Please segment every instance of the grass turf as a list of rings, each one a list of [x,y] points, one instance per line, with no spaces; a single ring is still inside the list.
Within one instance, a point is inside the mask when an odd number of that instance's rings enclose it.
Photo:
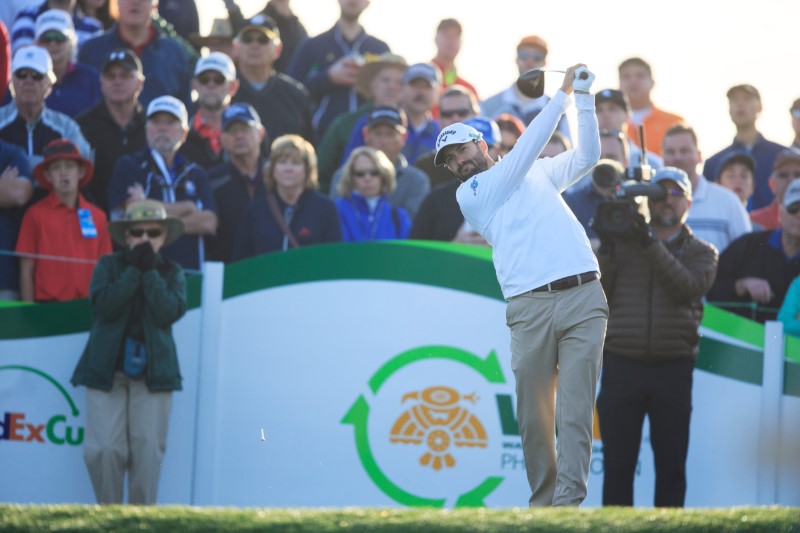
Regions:
[[[675,510],[614,508],[592,509],[463,509],[453,510],[350,508],[346,509],[257,509],[178,507],[86,506],[70,505],[35,506],[0,504],[0,532],[27,532],[32,531],[169,532],[258,531],[323,533],[332,531],[407,532],[578,532],[611,532],[615,533],[679,531],[683,533],[723,532],[800,533],[800,508],[779,507]]]

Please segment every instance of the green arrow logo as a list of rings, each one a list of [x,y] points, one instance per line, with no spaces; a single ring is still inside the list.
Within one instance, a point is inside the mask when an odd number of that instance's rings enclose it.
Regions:
[[[449,360],[468,366],[484,377],[488,383],[506,383],[505,378],[494,350],[484,359],[462,350],[445,346],[427,346],[406,351],[393,358],[378,369],[369,381],[370,389],[375,395],[384,383],[397,371],[407,366],[421,361],[435,359]],[[391,481],[380,468],[370,448],[368,436],[368,420],[370,408],[366,399],[361,394],[340,422],[353,425],[358,455],[368,475],[378,488],[395,501],[406,506],[424,506],[442,508],[447,500],[425,498],[417,496],[404,490]],[[456,501],[456,507],[476,507],[485,506],[484,499],[500,485],[505,478],[490,476],[474,488],[459,496]]]

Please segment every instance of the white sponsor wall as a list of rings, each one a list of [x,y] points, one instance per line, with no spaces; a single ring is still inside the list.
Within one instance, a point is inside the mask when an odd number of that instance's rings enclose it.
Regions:
[[[160,503],[248,506],[321,506],[486,505],[494,507],[526,506],[529,493],[512,411],[501,415],[500,407],[515,403],[504,302],[465,292],[408,282],[336,280],[296,284],[251,292],[221,301],[207,290],[204,310],[192,310],[175,328],[184,380],[184,391],[176,393],[159,497]],[[690,507],[759,504],[759,468],[778,465],[773,491],[775,504],[800,505],[800,398],[781,396],[778,431],[766,436],[777,443],[778,455],[764,458],[764,434],[760,427],[763,388],[699,370],[695,372],[687,502]],[[0,423],[5,413],[24,413],[26,423],[43,424],[55,415],[67,415],[60,427],[83,428],[84,390],[70,386],[68,381],[86,338],[85,334],[0,341]],[[0,502],[94,502],[79,445],[0,439]],[[636,505],[652,505],[654,484],[652,457],[645,429],[635,493]],[[602,484],[602,444],[596,441],[586,506],[599,506]],[[26,366],[50,376],[64,388],[80,412],[72,417],[67,399],[54,384],[37,373],[3,367]],[[206,288],[219,289],[220,282],[207,273]]]

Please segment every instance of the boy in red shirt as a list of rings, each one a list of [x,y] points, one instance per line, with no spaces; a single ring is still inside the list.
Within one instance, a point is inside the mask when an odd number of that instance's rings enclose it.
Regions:
[[[87,297],[94,265],[99,257],[112,251],[111,243],[107,228],[107,220],[103,211],[84,199],[78,190],[88,185],[93,173],[93,164],[81,156],[76,146],[68,140],[61,139],[50,142],[43,150],[44,160],[34,168],[34,175],[40,186],[50,191],[49,195],[29,208],[23,218],[15,252],[23,255],[20,259],[20,294],[22,300],[32,302],[62,301]]]

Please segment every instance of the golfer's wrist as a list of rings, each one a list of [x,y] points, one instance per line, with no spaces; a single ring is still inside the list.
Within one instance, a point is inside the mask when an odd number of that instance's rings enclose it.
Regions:
[[[587,91],[583,91],[575,90],[574,92],[575,94],[579,94],[590,95],[591,93]]]

